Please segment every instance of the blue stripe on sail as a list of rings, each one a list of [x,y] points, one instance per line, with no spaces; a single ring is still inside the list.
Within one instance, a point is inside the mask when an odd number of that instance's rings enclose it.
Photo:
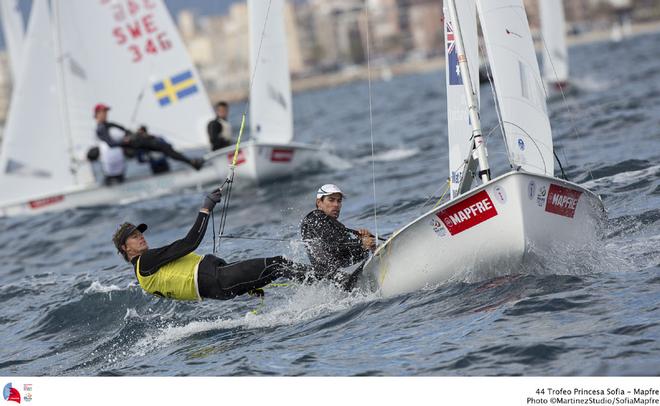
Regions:
[[[167,96],[160,99],[159,100],[159,105],[162,107],[169,105],[171,102],[170,98]]]
[[[175,85],[184,81],[192,78],[192,73],[190,70],[184,72],[180,74],[174,75],[176,76],[171,77],[171,82],[174,86]]]
[[[163,82],[159,82],[153,85],[153,89],[155,92],[159,92],[163,90],[164,90],[165,87]]]
[[[192,85],[194,86],[184,89],[183,89],[177,92],[177,98],[181,99],[187,96],[194,94],[198,92],[198,88],[196,85]]]

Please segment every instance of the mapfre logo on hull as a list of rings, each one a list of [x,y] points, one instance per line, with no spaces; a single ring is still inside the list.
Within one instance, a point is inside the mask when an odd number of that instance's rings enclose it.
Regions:
[[[294,154],[294,150],[292,149],[273,149],[271,155],[271,162],[290,162],[293,158]]]
[[[443,223],[447,228],[451,235],[455,235],[475,226],[497,215],[498,213],[490,197],[486,191],[481,191],[475,195],[446,209],[439,211],[436,215]]]
[[[28,203],[30,208],[33,209],[38,209],[51,205],[62,202],[64,199],[64,195],[60,195],[56,196],[53,196],[41,199],[30,201]]]
[[[573,218],[582,192],[570,189],[560,186],[554,184],[550,184],[546,202],[545,211],[567,217]]]
[[[236,164],[237,166],[242,164],[245,163],[246,159],[245,155],[243,151],[244,150],[239,150],[239,151],[236,157]],[[228,153],[227,157],[230,165],[233,163],[234,153],[233,151],[232,153]]]

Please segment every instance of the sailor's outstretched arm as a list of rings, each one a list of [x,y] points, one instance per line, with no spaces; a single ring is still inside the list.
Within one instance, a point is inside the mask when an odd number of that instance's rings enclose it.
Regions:
[[[204,202],[198,214],[195,222],[185,237],[174,242],[166,246],[146,251],[141,257],[141,273],[147,276],[150,272],[154,272],[159,268],[167,263],[182,257],[194,251],[200,244],[205,234],[208,224],[210,212],[221,198],[221,191],[216,189],[204,198]]]
[[[208,211],[200,210],[193,225],[185,237],[165,246],[158,248],[147,250],[141,257],[141,274],[147,275],[155,271],[162,266],[168,263],[184,256],[194,251],[199,246],[205,234],[209,219],[209,215]]]

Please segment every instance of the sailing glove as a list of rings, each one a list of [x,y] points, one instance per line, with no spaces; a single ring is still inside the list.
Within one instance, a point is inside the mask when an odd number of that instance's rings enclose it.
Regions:
[[[222,191],[218,188],[213,191],[207,195],[204,199],[203,203],[202,208],[212,211],[215,206],[221,199],[222,195]]]

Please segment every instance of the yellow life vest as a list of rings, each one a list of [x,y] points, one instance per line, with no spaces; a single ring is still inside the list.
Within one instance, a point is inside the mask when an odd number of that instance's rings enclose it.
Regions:
[[[203,257],[194,253],[190,253],[161,267],[154,273],[148,276],[142,276],[140,273],[140,259],[139,257],[136,266],[136,276],[141,287],[147,292],[159,296],[181,300],[201,300],[198,289],[197,278],[199,264]]]

